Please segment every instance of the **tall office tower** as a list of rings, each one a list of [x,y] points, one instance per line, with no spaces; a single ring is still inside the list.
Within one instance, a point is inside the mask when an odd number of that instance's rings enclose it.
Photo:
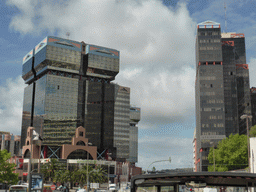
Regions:
[[[62,144],[71,144],[72,137],[74,137],[76,128],[82,125],[86,130],[86,136],[93,145],[97,146],[99,154],[103,157],[111,153],[112,159],[124,158],[128,158],[127,149],[129,141],[125,142],[129,136],[129,115],[130,89],[122,87],[112,83],[119,71],[119,51],[112,49],[70,40],[54,37],[47,37],[25,56],[23,60],[23,78],[28,85],[25,89],[24,96],[22,128],[22,147],[25,143],[27,126],[33,126],[43,137],[44,154],[48,157],[52,155],[60,157]],[[127,124],[122,127],[114,126],[119,116],[121,120],[126,117],[119,112],[127,113]],[[125,108],[128,108],[121,112],[118,107]]]
[[[81,56],[82,44],[78,42],[54,37],[47,37],[41,42],[23,58],[22,76],[28,86],[24,89],[23,115],[22,124],[21,143],[22,147],[25,143],[27,130],[28,126],[33,126],[44,138],[43,145],[51,147],[51,150],[45,149],[45,153],[54,151],[59,155],[61,150],[56,151],[59,147],[63,144],[71,144],[72,137],[74,137],[78,122],[77,120],[78,112],[78,83],[80,78]]]
[[[256,125],[256,89],[255,87],[251,87],[250,91],[251,93],[251,105],[252,119],[252,126]]]
[[[86,128],[86,136],[93,145],[97,146],[99,154],[103,157],[108,156],[107,153],[111,154],[112,159],[116,159],[116,148],[114,145],[114,116],[115,94],[115,84],[110,83],[115,77],[119,71],[119,51],[93,45],[87,45],[83,42],[83,46],[85,51],[86,52],[82,53],[84,62],[83,69],[83,75],[80,81],[81,87],[79,99],[78,104],[80,103],[80,109],[82,115],[79,117],[81,120],[80,125]]]
[[[21,155],[20,146],[20,141],[21,137],[17,135],[10,134],[9,132],[1,132],[0,130],[0,150],[7,150],[10,154],[11,152],[11,156],[19,156]]]
[[[130,88],[126,87],[120,86],[116,84],[115,87],[115,92],[114,119],[114,145],[117,149],[117,156],[119,161],[124,161],[129,158],[129,150],[130,130],[129,122],[130,120]]]
[[[140,108],[136,107],[130,107],[130,134],[129,151],[129,157],[128,161],[134,163],[136,163],[138,160],[138,125],[137,127],[139,120],[140,122],[140,117],[141,111],[140,113]]]
[[[209,148],[216,145],[222,139],[236,133],[243,134],[247,133],[245,120],[240,118],[244,114],[251,114],[248,64],[246,64],[245,53],[245,43],[243,34],[229,33],[221,33],[220,24],[212,21],[207,21],[202,23],[198,24],[197,28],[196,51],[196,61],[197,67],[195,91],[196,89],[196,138],[197,148],[196,155],[197,159],[195,161],[197,171],[207,171],[209,163],[207,159],[209,152]]]

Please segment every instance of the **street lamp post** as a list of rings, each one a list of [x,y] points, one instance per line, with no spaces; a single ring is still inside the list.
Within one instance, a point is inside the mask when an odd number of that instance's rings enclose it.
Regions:
[[[33,135],[31,130],[29,134],[30,134],[30,155],[28,167],[28,176],[27,174],[28,180],[28,184],[29,188],[28,186],[28,192],[31,192],[31,169],[32,171],[31,167],[32,163],[31,164],[32,158],[32,152],[33,148],[32,147]]]
[[[89,155],[88,148],[87,149],[87,192],[89,192],[89,179],[88,166]],[[87,143],[87,147],[90,145],[92,145],[92,143]]]
[[[249,117],[251,120],[252,116],[251,115],[245,114],[240,117],[242,119],[246,119],[246,123],[247,133],[247,140],[248,154],[248,168],[249,166],[248,172],[250,172],[250,148],[249,133]]]
[[[146,171],[146,174],[148,174],[148,170],[150,166],[154,163],[159,162],[169,161],[171,164],[171,158],[170,156],[168,160],[160,160],[152,162],[148,167]]]
[[[108,188],[109,186],[109,163],[108,165]]]
[[[42,143],[40,140],[39,147],[39,160],[38,169],[38,173],[40,173],[41,167],[41,151]],[[44,118],[45,115],[40,115],[41,119],[41,124],[40,131],[39,135],[40,134],[41,137],[42,135],[42,125]]]
[[[108,185],[109,185],[109,162],[108,164]],[[107,153],[108,156],[113,154],[111,153]],[[107,160],[108,160],[108,159],[107,158]],[[108,186],[108,187],[109,187],[109,186]]]

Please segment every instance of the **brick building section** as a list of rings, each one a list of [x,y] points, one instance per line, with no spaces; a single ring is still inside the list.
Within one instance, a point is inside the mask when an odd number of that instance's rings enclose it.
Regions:
[[[6,149],[10,154],[11,152],[11,156],[20,156],[21,154],[20,147],[20,143],[21,137],[17,135],[10,134],[10,132],[5,132],[1,131],[0,134],[0,149],[2,150]]]
[[[116,162],[116,173],[117,177],[115,179],[115,183],[126,183],[130,181],[133,176],[137,175],[141,175],[142,173],[142,169],[141,167],[137,167],[133,164],[128,162],[123,163],[121,162]]]

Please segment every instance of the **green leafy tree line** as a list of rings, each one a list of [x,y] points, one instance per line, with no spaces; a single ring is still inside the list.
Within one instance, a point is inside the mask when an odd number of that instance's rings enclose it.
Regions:
[[[0,150],[0,183],[6,183],[8,185],[13,184],[17,184],[18,180],[18,173],[13,173],[15,170],[16,164],[12,163],[10,163],[7,161],[11,158],[11,154],[6,150]]]
[[[256,137],[256,125],[252,126],[254,127],[251,127],[249,132],[251,137]]]
[[[68,170],[65,164],[61,163],[56,159],[50,159],[50,161],[49,162],[42,165],[41,171],[44,175],[44,180],[45,182],[50,181],[54,182],[67,183],[67,182],[72,183],[79,183],[81,186],[86,183],[87,179],[87,166],[83,166],[80,168],[76,168],[73,170]],[[89,165],[88,168],[89,181],[92,183],[103,183],[107,181],[107,174],[103,167],[97,166],[93,167]]]
[[[247,139],[247,135],[231,134],[230,136],[224,139],[219,142],[216,149],[212,147],[209,152],[208,159],[210,164],[213,164],[208,166],[208,171],[214,171],[214,159],[215,161],[215,171],[222,172],[222,171],[226,171],[238,169],[243,169],[247,167],[248,167],[248,156]]]

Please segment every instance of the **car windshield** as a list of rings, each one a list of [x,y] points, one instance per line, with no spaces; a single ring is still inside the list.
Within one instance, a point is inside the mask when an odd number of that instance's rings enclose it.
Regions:
[[[256,174],[245,173],[223,172],[195,172],[187,173],[183,172],[183,173],[154,174],[151,174],[136,176],[132,179],[131,188],[131,192],[235,192],[254,191],[253,188],[256,184]]]

